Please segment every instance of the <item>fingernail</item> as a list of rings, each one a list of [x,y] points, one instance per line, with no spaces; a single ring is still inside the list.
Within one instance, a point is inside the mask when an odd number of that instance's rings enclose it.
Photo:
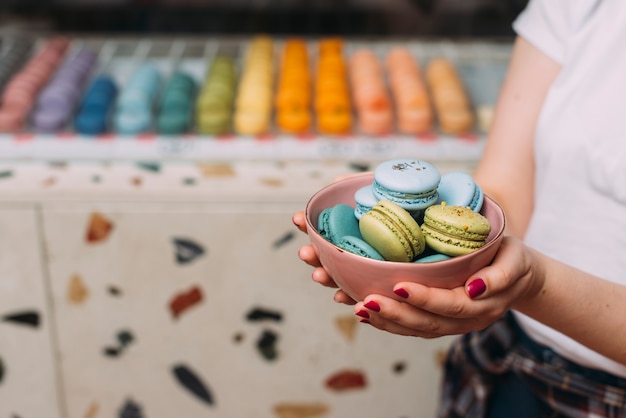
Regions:
[[[369,318],[369,314],[368,312],[364,310],[360,310],[355,314],[363,318],[367,319]]]
[[[372,300],[371,300],[366,303],[363,305],[367,308],[375,312],[379,312],[380,310],[380,305],[376,302]]]
[[[360,318],[360,322],[366,324],[370,324],[370,321],[367,319],[363,319],[365,318],[361,319]]]
[[[403,298],[408,298],[409,295],[407,291],[403,288],[398,288],[393,291],[395,294]]]
[[[477,278],[470,282],[467,286],[467,291],[470,298],[473,299],[479,296],[484,293],[486,289],[486,285],[483,279],[479,278]]]

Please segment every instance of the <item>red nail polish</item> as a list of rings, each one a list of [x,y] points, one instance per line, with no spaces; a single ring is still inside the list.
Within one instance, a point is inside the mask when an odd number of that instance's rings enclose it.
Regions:
[[[380,310],[380,305],[376,302],[372,300],[371,300],[366,303],[363,305],[367,308],[375,312],[379,312]]]
[[[360,310],[355,314],[363,318],[367,319],[369,318],[369,314],[368,312],[364,310]]]
[[[360,322],[366,324],[370,324],[370,321],[368,319],[362,318],[364,319],[360,319]]]
[[[409,297],[409,293],[403,288],[397,288],[399,289],[395,289],[394,292],[395,294],[403,298],[407,298]]]
[[[485,292],[486,290],[486,285],[483,279],[479,278],[477,278],[470,282],[467,286],[467,291],[470,298],[473,299],[479,296]]]

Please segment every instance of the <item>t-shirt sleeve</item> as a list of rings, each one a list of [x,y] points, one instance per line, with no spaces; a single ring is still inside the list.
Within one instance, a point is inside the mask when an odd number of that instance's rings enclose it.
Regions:
[[[565,53],[565,43],[569,29],[567,19],[567,4],[569,0],[531,0],[526,7],[513,23],[513,28],[517,34],[557,62],[562,63]]]
[[[517,34],[525,39],[554,60],[563,64],[568,52],[568,47],[577,34],[583,33],[588,23],[593,21],[598,10],[602,0],[530,0],[526,7],[513,23],[513,28]]]

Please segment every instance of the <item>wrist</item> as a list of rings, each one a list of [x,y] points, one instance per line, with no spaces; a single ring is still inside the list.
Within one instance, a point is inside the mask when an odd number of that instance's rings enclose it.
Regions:
[[[521,295],[514,304],[513,309],[517,310],[521,312],[525,312],[534,307],[539,307],[541,297],[546,293],[546,282],[547,276],[546,271],[545,256],[532,248],[527,248],[527,254],[525,258],[525,262],[527,266],[521,279],[525,284],[525,289]]]

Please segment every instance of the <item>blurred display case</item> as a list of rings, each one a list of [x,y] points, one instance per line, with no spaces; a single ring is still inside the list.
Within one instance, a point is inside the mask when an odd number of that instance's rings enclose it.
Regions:
[[[70,125],[56,134],[41,134],[29,123],[20,131],[0,135],[0,415],[38,418],[163,417],[345,418],[351,416],[420,418],[434,416],[443,354],[451,339],[424,340],[398,337],[358,323],[350,307],[332,303],[332,291],[310,282],[311,269],[297,258],[298,248],[308,240],[291,223],[292,212],[303,209],[310,196],[342,174],[371,170],[379,161],[411,155],[431,162],[442,171],[472,171],[483,150],[489,117],[505,73],[512,43],[511,23],[524,1],[450,0],[339,1],[57,0],[3,0],[0,9],[0,62],[17,43],[26,47],[25,60],[50,36],[62,35],[70,39],[70,51],[84,46],[96,51],[100,62],[94,74],[105,69],[122,86],[139,62],[151,62],[166,76],[176,64],[200,83],[218,51],[229,50],[239,65],[252,36],[262,33],[274,39],[276,52],[292,34],[305,38],[312,57],[320,39],[331,35],[343,38],[347,57],[363,46],[372,50],[382,60],[393,47],[406,46],[422,64],[437,56],[450,59],[459,71],[478,121],[473,130],[455,136],[440,133],[365,135],[354,129],[345,135],[283,134],[274,126],[262,135],[202,135],[192,128],[183,135],[163,136],[152,132],[125,136],[110,132],[95,136],[78,135]]]
[[[476,122],[472,130],[454,135],[441,133],[435,124],[433,130],[414,135],[401,134],[395,130],[383,135],[367,135],[360,132],[356,122],[348,133],[337,136],[320,134],[314,129],[307,133],[295,135],[282,133],[273,123],[267,132],[253,136],[239,135],[231,128],[224,134],[214,136],[197,133],[193,125],[184,135],[160,135],[151,130],[135,135],[118,135],[111,126],[106,133],[95,136],[86,136],[76,133],[71,122],[60,132],[49,134],[38,132],[29,122],[18,132],[0,134],[0,160],[38,159],[43,160],[140,160],[227,161],[235,159],[249,160],[312,159],[377,160],[408,155],[418,155],[427,160],[476,161],[481,153],[493,106],[506,71],[511,45],[510,41],[491,41],[413,40],[405,38],[374,39],[370,38],[345,38],[345,54],[348,58],[354,51],[364,48],[372,50],[383,63],[387,53],[394,48],[400,46],[408,49],[422,66],[433,58],[444,57],[453,62],[462,79],[471,103]],[[87,48],[97,52],[101,59],[94,73],[105,72],[122,88],[139,65],[147,63],[157,68],[164,79],[176,68],[190,75],[200,86],[211,63],[218,53],[225,51],[234,56],[239,68],[250,38],[244,37],[124,37],[81,36],[72,38],[70,49]],[[278,62],[284,38],[274,37],[275,58]],[[318,38],[309,39],[310,56],[314,59]],[[36,40],[32,49],[38,48]]]

